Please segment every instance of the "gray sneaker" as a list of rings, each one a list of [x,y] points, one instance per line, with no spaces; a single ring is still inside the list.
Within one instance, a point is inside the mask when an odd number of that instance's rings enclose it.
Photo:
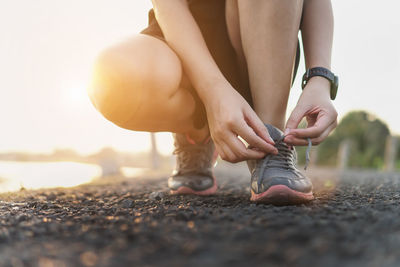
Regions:
[[[213,141],[210,137],[200,143],[196,143],[184,134],[173,134],[175,142],[174,141],[175,148],[174,152],[177,156],[177,163],[174,172],[168,180],[168,185],[171,190],[171,194],[184,194],[207,195],[214,194],[217,189],[217,183],[212,171],[216,161],[217,155]]]
[[[313,199],[312,184],[310,180],[298,170],[296,165],[297,159],[297,155],[294,147],[289,146],[283,142],[284,136],[283,132],[269,124],[265,124],[271,137],[274,141],[278,151],[277,155],[270,154],[259,160],[251,160],[247,161],[249,169],[251,173],[251,201],[255,202],[282,205],[298,204],[307,202]]]

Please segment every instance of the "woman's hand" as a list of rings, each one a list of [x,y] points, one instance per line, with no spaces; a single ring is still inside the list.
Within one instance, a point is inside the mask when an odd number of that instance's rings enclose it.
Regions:
[[[329,81],[321,77],[313,77],[308,82],[296,106],[287,122],[285,133],[286,136],[284,141],[291,145],[307,145],[308,143],[306,139],[310,138],[313,144],[316,145],[322,142],[337,125],[337,113],[330,99],[330,85]],[[297,129],[298,126],[303,117],[306,117],[307,123],[307,128],[303,129]]]
[[[263,123],[256,114],[244,98],[233,88],[228,83],[224,83],[213,90],[213,94],[203,100],[206,108],[208,121],[211,135],[217,150],[222,159],[226,160],[233,163],[249,159],[258,159],[262,158],[269,153],[277,154],[278,152],[274,146],[274,142],[270,137],[267,129]],[[246,147],[242,141],[237,137],[239,136],[251,146]]]
[[[186,1],[153,1],[157,20],[170,47],[174,50],[181,60],[185,72],[206,107],[208,121],[211,135],[215,143],[217,151],[223,159],[232,162],[236,162],[248,159],[255,159],[264,157],[268,153],[277,153],[277,149],[273,146],[274,142],[270,138],[267,129],[246,101],[226,80],[208,49],[206,43]],[[247,148],[238,136],[242,137],[252,148]]]

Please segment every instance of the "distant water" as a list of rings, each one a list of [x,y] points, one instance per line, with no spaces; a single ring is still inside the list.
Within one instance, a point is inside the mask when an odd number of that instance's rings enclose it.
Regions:
[[[27,189],[32,189],[58,187],[70,187],[89,182],[94,178],[101,176],[102,172],[100,166],[93,164],[88,164],[72,162],[22,162],[0,161],[0,192],[16,191],[23,187]],[[142,169],[130,168],[122,168],[122,172],[128,176],[132,176],[140,171]]]

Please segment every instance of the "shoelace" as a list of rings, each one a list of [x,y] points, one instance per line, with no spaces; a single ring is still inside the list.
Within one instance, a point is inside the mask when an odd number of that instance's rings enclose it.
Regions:
[[[210,160],[209,156],[207,152],[208,146],[204,144],[177,144],[173,154],[177,155],[178,159],[178,168],[180,172],[189,172],[202,170],[210,167]]]
[[[296,159],[294,152],[293,154],[293,149],[288,146],[283,141],[286,136],[282,136],[279,140],[275,142],[275,145],[278,150],[278,155],[275,155],[265,160],[263,160],[261,168],[263,171],[267,167],[273,167],[289,169],[293,171],[297,171],[295,167]],[[307,137],[308,145],[306,151],[306,161],[304,169],[305,170],[307,169],[310,159],[309,155],[312,145],[311,139]],[[257,183],[259,188],[262,185],[263,175],[259,175]]]
[[[310,138],[307,138],[308,144],[306,151],[306,160],[304,168],[304,170],[306,170],[310,161],[310,153],[312,146],[312,142]]]
[[[305,163],[304,170],[306,170],[309,164],[310,160],[310,153],[312,146],[312,142],[310,138],[307,138],[308,143],[307,148],[305,154],[305,158],[306,162]],[[278,143],[282,143],[286,136],[283,136],[278,142]]]

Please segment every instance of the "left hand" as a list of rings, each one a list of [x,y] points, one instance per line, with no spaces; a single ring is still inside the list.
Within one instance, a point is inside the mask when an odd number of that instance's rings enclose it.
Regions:
[[[287,121],[285,133],[286,136],[284,140],[288,145],[308,145],[307,138],[310,138],[313,144],[316,145],[322,142],[337,125],[337,117],[338,115],[330,99],[330,82],[324,78],[316,76],[309,80],[295,108]],[[296,129],[303,118],[306,117],[307,123],[307,128],[303,129]]]

